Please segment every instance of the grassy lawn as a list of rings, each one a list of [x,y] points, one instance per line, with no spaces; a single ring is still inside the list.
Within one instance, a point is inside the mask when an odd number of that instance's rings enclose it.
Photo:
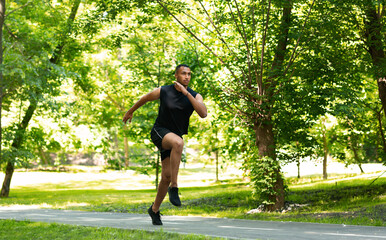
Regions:
[[[386,177],[381,177],[374,181],[378,175],[356,175],[337,177],[333,180],[322,181],[317,177],[312,177],[297,179],[293,178],[287,179],[289,183],[289,190],[286,197],[287,205],[293,207],[287,211],[275,212],[261,212],[250,214],[246,212],[257,208],[262,203],[252,197],[252,190],[246,182],[234,183],[213,183],[208,186],[196,187],[181,187],[180,192],[183,206],[179,208],[172,206],[166,197],[160,211],[165,215],[186,215],[235,218],[258,220],[310,222],[355,225],[386,226]],[[45,208],[111,212],[134,213],[146,214],[146,210],[154,199],[156,193],[154,189],[131,190],[118,190],[111,187],[124,184],[119,179],[111,180],[98,180],[94,178],[89,181],[85,180],[49,183],[50,179],[43,183],[31,185],[12,187],[9,198],[0,198],[0,206],[17,205],[35,205]],[[24,239],[20,232],[31,234],[36,239],[44,239],[48,236],[52,239],[72,239],[72,234],[78,239],[211,239],[207,237],[182,235],[159,232],[154,233],[106,228],[96,228],[42,223],[22,222],[3,220],[0,223],[0,239]],[[52,233],[60,235],[47,235]],[[54,229],[60,229],[57,233]]]
[[[150,232],[138,230],[130,230],[110,228],[104,228],[75,226],[51,223],[47,223],[23,221],[0,220],[0,240],[7,240],[11,239],[15,240],[36,239],[67,239],[86,240],[109,239],[139,239],[148,240],[152,239],[171,240],[199,240],[220,239],[222,238],[214,238],[196,235],[186,235],[163,232],[163,231]]]
[[[220,184],[213,184],[209,186],[180,188],[180,192],[183,206],[179,208],[172,206],[166,198],[161,208],[163,215],[189,215],[219,217],[266,220],[312,222],[380,226],[385,226],[386,206],[386,177],[382,177],[372,183],[375,178],[364,175],[353,178],[342,178],[331,181],[315,180],[317,178],[289,179],[289,190],[286,198],[287,204],[295,204],[290,211],[248,214],[251,209],[255,209],[260,205],[260,201],[253,198],[251,189],[246,183]],[[156,193],[154,189],[136,190],[118,190],[109,188],[114,184],[110,182],[106,184],[107,188],[103,188],[103,181],[98,181],[98,189],[86,188],[95,183],[86,181],[79,181],[72,184],[50,183],[13,187],[9,198],[0,199],[0,205],[38,205],[49,208],[94,211],[131,213],[146,213],[147,208],[151,205]]]

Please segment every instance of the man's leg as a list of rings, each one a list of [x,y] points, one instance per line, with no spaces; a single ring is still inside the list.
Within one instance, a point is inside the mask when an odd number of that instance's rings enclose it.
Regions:
[[[164,136],[164,137],[162,141],[162,148],[167,150],[171,150],[170,157],[170,164],[171,182],[170,187],[176,187],[178,186],[177,181],[179,169],[180,164],[184,145],[184,143],[183,139],[179,136],[173,133],[169,133]],[[166,158],[164,161],[167,160]]]
[[[155,201],[152,208],[153,212],[157,213],[159,210],[161,204],[166,195],[169,186],[171,181],[170,162],[170,157],[168,157],[163,160],[162,161],[161,180],[159,184],[157,193]]]

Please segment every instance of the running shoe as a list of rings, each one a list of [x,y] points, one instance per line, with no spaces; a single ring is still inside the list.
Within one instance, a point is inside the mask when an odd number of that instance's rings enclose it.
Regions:
[[[181,203],[178,192],[178,188],[176,187],[169,187],[168,189],[169,199],[172,204],[176,206],[181,206]]]
[[[161,214],[159,210],[156,214],[152,209],[152,205],[153,206],[152,204],[148,210],[148,212],[152,220],[152,224],[155,225],[163,225],[162,221],[161,220],[161,216],[160,216]]]

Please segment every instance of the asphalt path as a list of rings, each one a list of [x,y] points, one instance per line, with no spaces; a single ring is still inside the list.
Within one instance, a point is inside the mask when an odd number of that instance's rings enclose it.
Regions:
[[[208,236],[221,237],[231,239],[261,239],[284,240],[333,240],[342,239],[353,240],[386,239],[386,227],[380,227],[363,226],[328,224],[305,223],[291,222],[260,221],[218,218],[201,217],[183,216],[162,216],[163,226],[152,226],[150,217],[146,214],[113,213],[44,209],[20,206],[13,206],[11,207],[0,207],[0,219],[28,220],[38,222],[58,223],[76,225],[99,227],[107,227],[127,229],[138,229],[150,231],[156,231],[162,229],[167,232],[172,232],[184,234],[199,234]]]

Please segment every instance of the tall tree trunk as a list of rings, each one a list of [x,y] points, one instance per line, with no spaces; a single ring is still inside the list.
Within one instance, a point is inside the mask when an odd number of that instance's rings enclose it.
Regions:
[[[282,75],[283,65],[287,49],[288,41],[288,37],[291,20],[292,2],[291,0],[287,0],[283,8],[283,13],[280,26],[281,34],[276,47],[274,59],[270,71],[269,76],[265,85],[265,93],[269,106],[273,105],[274,94],[274,90],[277,84],[276,81],[278,77]],[[260,157],[264,157],[267,156],[277,161],[275,153],[275,146],[272,116],[268,113],[270,112],[269,107],[266,109],[266,115],[264,119],[255,124],[256,145],[257,145]],[[284,207],[285,198],[284,183],[281,172],[280,165],[276,164],[280,167],[275,167],[274,174],[276,182],[273,189],[275,193],[269,196],[269,200],[275,203],[267,206],[267,211],[272,211],[280,209]],[[259,105],[263,105],[261,101]]]
[[[297,178],[300,179],[300,157],[298,156],[296,157],[297,169]],[[300,151],[299,148],[299,143],[297,140],[296,145],[297,148],[299,152]]]
[[[18,149],[21,147],[26,129],[37,107],[38,103],[38,98],[41,94],[40,90],[36,90],[35,94],[32,95],[36,97],[30,99],[30,104],[23,119],[21,124],[18,129],[15,135],[12,145],[13,148]],[[72,24],[74,21],[81,0],[75,0],[72,7],[70,15],[67,21],[67,25],[68,27],[64,33],[68,35],[63,36],[62,41],[55,49],[53,55],[50,60],[50,62],[56,64],[59,62],[59,58],[65,43],[65,41],[68,37],[70,33]],[[8,159],[5,178],[1,190],[0,197],[8,197],[10,190],[10,185],[14,170],[14,162]],[[0,9],[4,11],[1,15],[1,20],[0,24],[3,24],[4,19],[5,7],[5,0],[0,0],[0,5],[4,8]]]
[[[219,182],[219,155],[218,150],[215,151],[216,165],[216,182]]]
[[[34,112],[37,108],[38,102],[37,98],[34,98],[30,100],[30,104],[24,116],[22,121],[17,130],[12,144],[12,148],[19,149],[21,146],[23,142],[26,129],[32,117]],[[14,170],[14,161],[10,160],[8,160],[5,177],[4,180],[1,191],[0,197],[8,197],[9,195],[10,189],[10,185]]]
[[[81,2],[81,0],[75,0],[73,3],[69,17],[67,20],[67,29],[64,30],[61,37],[59,40],[60,41],[59,43],[54,50],[53,54],[50,60],[52,63],[57,64],[58,64],[59,61],[62,54],[62,52],[67,40],[68,40],[68,36],[71,34],[72,30],[72,26],[74,21],[79,7]]]
[[[383,108],[378,112],[377,110],[376,113],[379,125],[379,129],[380,137],[382,141],[383,149],[384,153],[386,153],[386,142],[385,135],[383,130],[382,117],[382,110],[386,112],[384,108]]]
[[[3,40],[2,42],[3,36],[3,28],[6,9],[5,4],[5,0],[0,0],[0,66],[2,66],[3,62]],[[0,69],[0,163],[1,163],[3,159],[2,158],[2,111],[3,93],[3,89],[4,83],[2,67]]]
[[[124,140],[124,153],[125,163],[125,167],[128,168],[130,163],[129,152],[128,138],[125,135]],[[126,126],[126,124],[124,128],[125,130]]]
[[[358,148],[358,145],[356,139],[354,137],[350,137],[349,139],[351,148],[353,152],[355,161],[360,169],[361,173],[363,174],[364,172],[361,165],[362,163],[362,162],[359,156],[357,148]]]
[[[215,153],[216,169],[216,182],[219,182],[219,153],[218,146],[219,148],[218,144],[219,143],[218,134],[218,129],[216,126],[215,138],[215,142],[216,148]]]
[[[50,163],[47,158],[46,155],[46,154],[41,146],[39,146],[38,149],[41,159],[41,162],[45,165],[50,165]]]
[[[383,43],[386,39],[383,39],[383,35],[381,31],[382,27],[381,20],[381,16],[377,12],[376,7],[373,3],[369,1],[365,10],[366,18],[364,19],[365,27],[365,32],[366,44],[369,52],[371,56],[374,69],[374,77],[378,85],[379,97],[382,103],[383,109],[386,109],[386,64],[385,53]],[[386,115],[386,111],[384,111],[385,117]]]
[[[275,151],[275,144],[274,139],[273,126],[271,121],[267,121],[267,123],[262,123],[255,126],[256,142],[258,149],[260,157],[269,157],[276,160]],[[267,208],[268,211],[273,211],[284,207],[285,196],[284,191],[284,184],[281,173],[280,167],[276,167],[274,171],[274,177],[276,182],[273,189],[276,193],[269,196],[269,200],[275,204],[268,205]]]
[[[323,179],[327,179],[328,175],[327,177],[327,169],[328,153],[328,143],[325,131],[323,134],[323,149],[324,153],[323,162]]]

